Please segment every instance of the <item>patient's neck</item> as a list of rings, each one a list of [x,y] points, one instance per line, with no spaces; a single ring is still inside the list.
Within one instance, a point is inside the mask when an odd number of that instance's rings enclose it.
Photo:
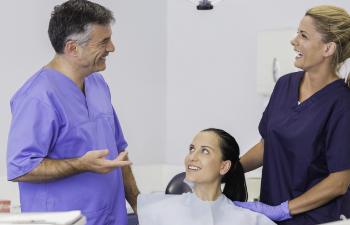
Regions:
[[[214,181],[216,182],[206,183],[195,183],[194,186],[194,192],[201,200],[206,201],[215,201],[222,193],[221,188],[220,181]]]

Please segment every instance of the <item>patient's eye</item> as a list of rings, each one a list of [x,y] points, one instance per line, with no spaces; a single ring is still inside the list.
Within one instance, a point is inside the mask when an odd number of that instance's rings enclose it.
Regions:
[[[205,154],[209,154],[209,151],[206,149],[202,149],[202,152]]]
[[[193,152],[194,151],[194,147],[192,146],[189,147],[189,152]]]

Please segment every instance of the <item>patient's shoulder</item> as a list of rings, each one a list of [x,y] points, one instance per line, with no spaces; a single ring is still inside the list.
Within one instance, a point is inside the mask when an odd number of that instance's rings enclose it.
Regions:
[[[236,206],[231,200],[226,197],[224,197],[224,203],[220,205],[221,210],[218,210],[218,214],[223,213],[227,215],[220,215],[220,216],[225,218],[228,220],[232,217],[236,223],[234,224],[244,224],[248,225],[252,224],[261,225],[275,225],[275,223],[267,217],[264,215],[247,209]]]

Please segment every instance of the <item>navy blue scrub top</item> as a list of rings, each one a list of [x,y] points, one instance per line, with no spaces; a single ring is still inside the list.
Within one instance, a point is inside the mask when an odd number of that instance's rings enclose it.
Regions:
[[[300,82],[304,74],[304,71],[288,74],[280,78],[276,84],[268,105],[265,110],[259,125],[259,131],[264,140],[264,154],[260,201],[270,205],[277,205],[287,200],[293,199],[301,195],[327,177],[330,173],[350,169],[350,90],[342,79],[332,82],[300,104],[298,104]],[[283,225],[292,224],[299,224],[306,225],[323,223],[338,220],[341,214],[350,217],[350,194],[348,189],[347,193],[316,209],[295,216],[291,219],[278,223]]]

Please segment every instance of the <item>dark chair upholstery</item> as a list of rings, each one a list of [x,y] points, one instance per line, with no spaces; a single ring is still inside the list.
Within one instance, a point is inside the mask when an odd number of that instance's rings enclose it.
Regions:
[[[165,193],[168,194],[182,194],[188,192],[192,192],[192,190],[190,186],[184,182],[184,180],[186,175],[185,171],[174,176],[169,183],[166,188]]]
[[[128,224],[131,225],[138,225],[138,219],[136,214],[132,213],[130,214],[128,214]]]

